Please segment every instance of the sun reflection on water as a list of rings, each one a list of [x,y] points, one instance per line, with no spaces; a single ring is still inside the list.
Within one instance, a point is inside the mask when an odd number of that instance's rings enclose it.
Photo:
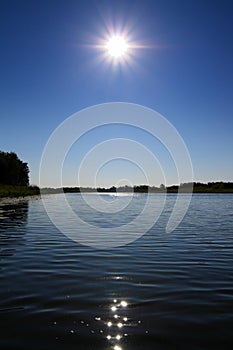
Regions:
[[[96,337],[96,340],[100,341],[101,339],[105,341],[109,350],[127,350],[125,346],[126,344],[126,339],[131,337],[135,333],[135,328],[141,327],[142,321],[133,319],[131,315],[134,304],[129,305],[125,299],[118,298],[108,301],[103,305],[99,305],[100,309],[98,310],[98,314],[92,315],[92,317],[85,320],[81,318],[78,320],[73,320],[72,326],[67,329],[71,337],[78,337],[83,334]],[[59,328],[61,325],[61,321],[57,320],[53,322],[53,326]],[[62,335],[56,334],[56,340],[62,339]],[[148,331],[144,330],[144,334],[148,334]],[[140,332],[143,332],[141,328]],[[129,339],[127,341],[128,344]]]
[[[110,306],[109,318],[107,322],[107,326],[109,327],[111,331],[106,337],[106,338],[110,343],[112,347],[113,350],[123,350],[123,349],[120,342],[123,337],[127,337],[129,335],[125,332],[119,333],[119,330],[123,331],[123,327],[129,326],[128,319],[125,314],[128,304],[126,300],[121,300],[113,299],[113,303]]]
[[[114,350],[122,350],[122,348],[120,346],[116,345],[114,346]]]

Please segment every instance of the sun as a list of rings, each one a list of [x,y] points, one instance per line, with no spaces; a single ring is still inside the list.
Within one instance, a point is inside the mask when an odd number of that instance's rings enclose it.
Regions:
[[[128,45],[127,42],[124,37],[119,35],[115,35],[110,38],[106,45],[106,48],[108,52],[108,54],[114,58],[118,58],[123,57],[126,53],[128,49]]]

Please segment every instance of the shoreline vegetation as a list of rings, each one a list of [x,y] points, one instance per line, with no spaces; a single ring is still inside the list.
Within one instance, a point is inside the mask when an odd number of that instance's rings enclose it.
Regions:
[[[159,187],[143,185],[131,187],[129,186],[122,186],[117,188],[113,186],[109,188],[78,187],[48,188],[41,188],[41,189],[37,186],[27,186],[5,185],[0,185],[0,200],[4,198],[12,198],[29,197],[42,195],[47,194],[72,193],[149,193],[178,193],[178,191],[182,193],[233,193],[233,182],[222,182],[200,183],[195,182],[193,185],[190,183],[181,184],[180,186],[175,185],[166,187],[163,184]]]
[[[0,185],[0,199],[3,198],[7,198],[5,197],[11,198],[24,197],[40,195],[40,190],[38,186],[23,186],[5,185]]]
[[[123,186],[117,188],[113,186],[109,188],[76,187],[50,188],[41,188],[41,189],[37,186],[24,186],[2,185],[0,183],[0,201],[7,198],[11,199],[18,198],[26,199],[27,198],[37,197],[41,195],[51,194],[68,193],[149,193],[178,193],[179,186],[175,185],[166,187],[163,184],[159,187],[143,185],[131,187],[129,186]],[[225,182],[212,182],[207,184],[203,183],[193,183],[193,190],[192,192],[190,183],[180,185],[180,193],[225,193],[233,193],[233,183],[231,182],[223,183]]]
[[[162,183],[160,187],[144,185],[134,186],[125,186],[117,187],[113,186],[108,188],[100,187],[96,188],[90,187],[74,187],[52,188],[42,188],[40,191],[41,194],[45,194],[68,193],[92,193],[96,192],[101,193],[178,193],[178,191],[185,193],[233,193],[233,182],[213,182],[205,183],[196,182],[192,183],[186,183],[178,185],[174,185],[165,187]]]
[[[12,152],[6,152],[0,151],[0,198],[15,198],[22,197],[40,195],[40,190],[38,186],[29,186],[29,168],[27,163],[20,160],[16,153]]]
[[[206,183],[194,182],[184,183],[179,185],[166,186],[162,183],[159,187],[144,185],[126,186],[117,187],[113,186],[109,188],[100,187],[96,188],[88,187],[73,187],[51,188],[40,188],[36,186],[29,185],[29,169],[28,164],[19,159],[16,153],[12,152],[6,152],[0,151],[0,199],[5,198],[13,198],[38,196],[42,194],[71,193],[95,193],[93,192],[102,193],[177,193],[179,192],[184,193],[233,193],[233,182],[210,182]]]

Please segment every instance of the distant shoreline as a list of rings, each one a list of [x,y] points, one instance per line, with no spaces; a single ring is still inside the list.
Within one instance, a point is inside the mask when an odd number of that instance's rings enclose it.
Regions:
[[[219,182],[199,183],[196,182],[192,183],[186,183],[179,185],[167,186],[161,185],[158,187],[145,185],[133,186],[122,186],[117,188],[113,186],[109,188],[76,187],[50,188],[40,188],[36,186],[20,186],[0,185],[0,204],[9,203],[15,203],[30,199],[38,199],[43,195],[65,193],[130,193],[159,194],[174,193],[174,194],[178,193],[211,194],[226,194],[233,193],[233,182]]]
[[[42,188],[40,193],[44,194],[61,193],[95,193],[93,192],[102,193],[179,193],[233,193],[233,182],[215,182],[203,183],[196,182],[192,183],[186,183],[179,185],[174,185],[165,187],[162,183],[160,187],[144,185],[126,186],[117,187],[113,186],[109,188],[100,187],[96,188],[88,187],[74,187],[52,188]]]
[[[65,192],[58,192],[54,193],[50,193],[37,195],[26,196],[10,197],[1,197],[0,200],[0,206],[3,205],[12,205],[31,200],[38,200],[47,195],[54,195],[63,193]],[[193,192],[190,194],[233,194],[233,192]],[[111,192],[97,192],[91,191],[93,192],[89,192],[85,191],[87,192],[67,192],[65,193],[90,194],[95,194],[93,193],[100,194],[111,194]],[[148,194],[177,194],[177,192],[160,192],[156,193],[154,192],[152,193],[145,193]],[[128,192],[130,194],[139,194],[141,193],[136,193]],[[189,192],[182,192],[182,194],[187,194],[191,192]],[[141,194],[146,194],[142,192]],[[128,193],[126,192],[125,192],[126,195]]]

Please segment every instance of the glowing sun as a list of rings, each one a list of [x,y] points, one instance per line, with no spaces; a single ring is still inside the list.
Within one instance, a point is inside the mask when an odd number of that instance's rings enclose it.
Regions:
[[[123,36],[116,35],[116,36],[111,37],[107,43],[106,47],[108,51],[109,55],[115,58],[119,58],[125,55],[127,51],[128,47],[128,45],[126,41]]]

